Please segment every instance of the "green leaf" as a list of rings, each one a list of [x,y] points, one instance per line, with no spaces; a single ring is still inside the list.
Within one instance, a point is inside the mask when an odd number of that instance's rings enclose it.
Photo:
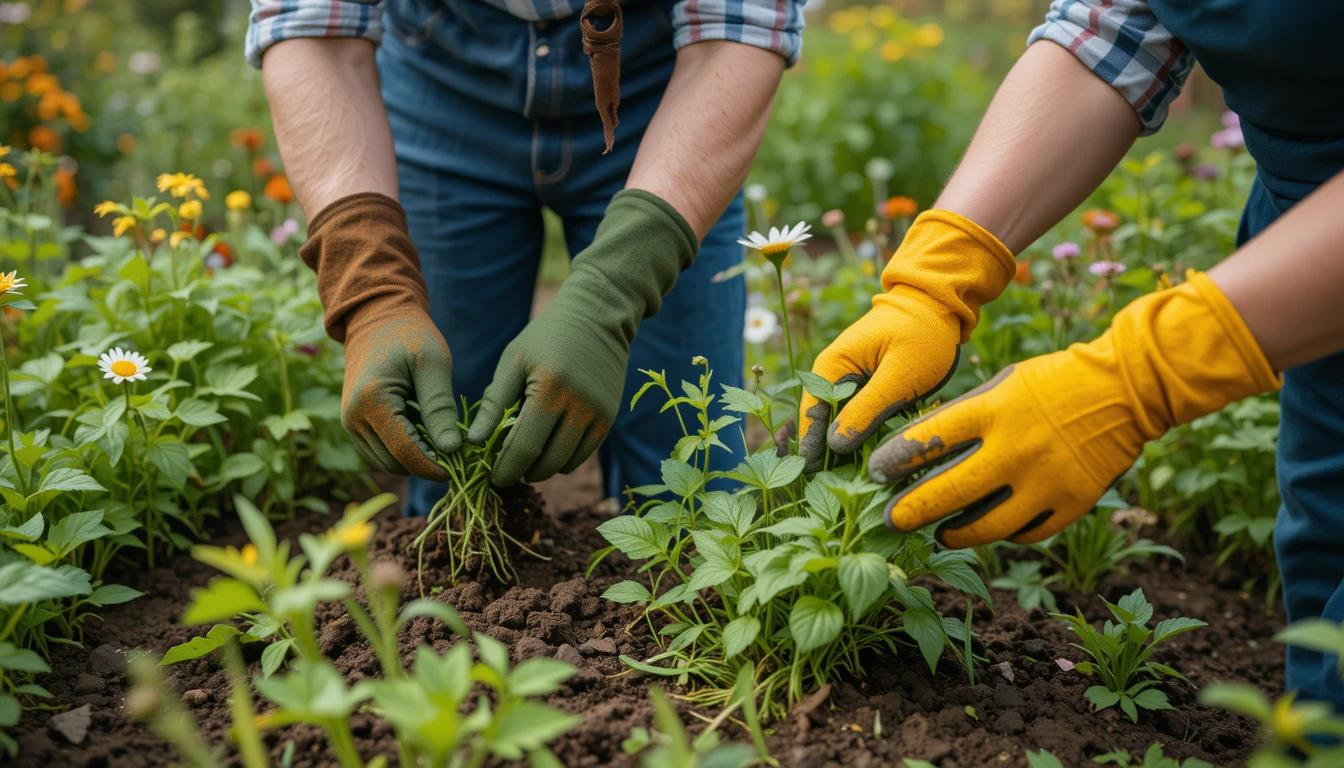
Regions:
[[[38,565],[48,565],[60,559],[61,555],[41,544],[18,543],[11,546],[13,550],[23,555]]]
[[[1050,752],[1043,749],[1034,753],[1030,751],[1025,752],[1028,762],[1029,768],[1065,768],[1060,760]]]
[[[97,587],[91,594],[88,599],[97,606],[106,606],[122,604],[143,596],[142,592],[127,586],[112,584]]]
[[[438,619],[443,622],[459,636],[465,638],[470,636],[470,632],[467,626],[460,616],[452,607],[445,603],[425,598],[421,598],[413,601],[404,608],[401,615],[400,621],[405,622],[417,616],[424,616]]]
[[[262,676],[268,678],[280,669],[294,643],[292,639],[274,641],[264,649],[261,655]]]
[[[172,344],[166,351],[167,355],[175,362],[187,362],[214,345],[209,342],[194,340],[187,340]]]
[[[253,588],[241,581],[230,578],[215,578],[204,588],[192,590],[192,600],[181,617],[184,624],[210,624],[235,617],[245,613],[266,612],[267,607],[261,600]]]
[[[578,672],[577,668],[566,662],[549,658],[533,658],[522,662],[510,672],[507,678],[508,690],[511,695],[523,697],[542,696],[553,693],[567,680]]]
[[[104,491],[107,490],[93,478],[81,470],[73,468],[57,468],[44,476],[37,492],[56,491]]]
[[[256,453],[244,452],[231,455],[225,459],[220,468],[219,473],[214,480],[216,485],[222,485],[234,480],[245,479],[266,472],[267,468],[266,464]]]
[[[1085,690],[1085,698],[1093,705],[1096,710],[1101,710],[1113,706],[1119,702],[1121,698],[1120,694],[1114,692],[1101,685],[1094,685]]]
[[[1323,653],[1340,655],[1344,653],[1344,626],[1322,619],[1305,619],[1295,622],[1274,636],[1275,641]]]
[[[707,560],[695,569],[689,583],[690,589],[696,592],[705,589],[717,586],[728,580],[736,573],[737,569],[735,565],[721,561]]]
[[[665,552],[666,537],[654,529],[655,524],[631,515],[622,515],[609,519],[598,526],[598,530],[606,540],[632,559],[648,559]]]
[[[204,427],[220,423],[226,422],[227,418],[218,412],[218,405],[213,402],[192,398],[181,401],[176,411],[176,415],[184,424],[195,427]]]
[[[936,672],[936,668],[947,641],[945,631],[939,618],[932,610],[923,607],[905,611],[902,615],[904,631],[916,642],[931,672]]]
[[[839,559],[837,575],[850,609],[851,618],[857,622],[878,599],[886,592],[889,581],[889,572],[886,561],[880,556],[872,553],[846,554]]]
[[[174,646],[167,651],[159,664],[165,666],[202,657],[211,653],[218,649],[234,638],[242,637],[244,633],[231,625],[219,624],[212,627],[206,635],[195,637],[185,643]]]
[[[830,403],[835,403],[854,394],[857,388],[857,382],[848,382],[837,384],[833,384],[821,376],[808,371],[799,371],[798,376],[801,380],[805,391],[817,398]]]
[[[992,596],[980,576],[965,560],[960,558],[960,551],[943,551],[935,554],[928,559],[933,573],[951,586],[963,592],[979,597],[992,606]]]
[[[744,462],[740,464],[734,472],[726,473],[729,477],[762,489],[771,489],[783,487],[793,482],[802,472],[806,462],[801,456],[778,457],[772,445],[762,452],[748,456]]]
[[[52,525],[47,537],[47,546],[61,556],[68,554],[80,545],[110,534],[111,530],[101,524],[103,517],[103,511],[74,512]]]
[[[18,526],[0,526],[0,536],[23,541],[35,541],[41,537],[45,526],[45,521],[42,513],[36,512],[26,522]]]
[[[661,476],[668,489],[673,493],[681,497],[689,497],[699,490],[703,481],[702,473],[685,462],[674,459],[664,459],[661,464]]]
[[[18,699],[6,692],[0,691],[0,729],[16,726],[21,718],[21,707]],[[0,746],[4,746],[11,757],[17,755],[17,745],[10,737],[0,730]]]
[[[642,584],[632,581],[623,581],[608,588],[603,594],[602,598],[618,603],[625,604],[645,602],[650,602],[653,598],[647,588]]]
[[[1213,683],[1199,692],[1199,703],[1205,707],[1226,709],[1265,723],[1270,722],[1273,716],[1272,706],[1266,695],[1256,687],[1245,683]]]
[[[51,599],[91,594],[92,590],[87,573],[72,566],[58,569],[34,564],[29,562],[11,562],[0,567],[0,605],[11,606]]]
[[[146,452],[146,456],[151,463],[158,468],[173,487],[180,490],[184,487],[190,471],[190,461],[186,445],[179,440],[172,439],[158,441],[151,445]]]
[[[655,665],[640,661],[625,655],[620,655],[620,660],[627,665],[633,668],[646,673],[666,677],[677,677],[685,674],[685,670],[681,669],[655,666]]]
[[[1132,722],[1137,723],[1138,717],[1137,708],[1132,698],[1127,695],[1120,695],[1120,707],[1131,720]]]
[[[841,609],[832,602],[815,596],[807,595],[797,599],[790,613],[789,622],[790,631],[799,652],[803,653],[824,646],[837,638],[844,624],[844,618]]]
[[[1154,710],[1171,709],[1167,695],[1163,692],[1154,688],[1148,688],[1138,693],[1131,698],[1138,707],[1149,710]]]
[[[10,642],[0,642],[0,670],[38,674],[50,672],[50,668],[40,655],[32,650],[20,648]]]
[[[525,752],[540,749],[549,741],[559,736],[577,725],[583,719],[578,715],[572,715],[536,702],[524,701],[513,708],[499,713],[484,734],[491,750],[504,760],[517,760],[522,758]]]
[[[725,659],[730,659],[736,656],[747,648],[756,640],[761,628],[760,621],[752,616],[742,616],[728,623],[724,628],[722,636]]]
[[[142,288],[146,285],[149,279],[150,269],[147,261],[144,256],[137,252],[118,270],[118,277]]]
[[[753,414],[762,411],[766,405],[759,395],[740,388],[724,385],[720,385],[723,391],[722,404],[724,410],[741,413]]]

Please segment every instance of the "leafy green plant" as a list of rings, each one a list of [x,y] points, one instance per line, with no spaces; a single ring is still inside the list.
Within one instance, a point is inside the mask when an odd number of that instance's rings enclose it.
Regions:
[[[1046,576],[1041,573],[1044,563],[1040,561],[1024,560],[1012,562],[1004,576],[993,579],[991,584],[994,588],[1015,591],[1021,609],[1029,611],[1042,606],[1050,613],[1059,612],[1056,599],[1048,587],[1062,578],[1060,574],[1054,573]]]
[[[423,595],[423,571],[424,549],[430,538],[441,529],[446,539],[450,558],[449,579],[452,584],[473,568],[477,575],[489,572],[502,583],[516,580],[508,551],[509,544],[536,558],[547,559],[507,532],[502,515],[504,511],[499,491],[490,481],[491,469],[508,431],[516,421],[517,404],[506,410],[502,419],[489,439],[481,447],[466,442],[456,451],[447,454],[437,451],[436,461],[449,475],[449,491],[430,511],[424,528],[413,541],[417,551],[417,574]],[[464,399],[461,410],[464,418],[460,425],[464,435],[470,426],[466,420],[476,407],[469,407]],[[428,444],[434,445],[421,423],[415,426]]]
[[[774,715],[841,672],[862,675],[861,656],[867,649],[895,653],[914,646],[932,670],[950,641],[964,640],[965,624],[938,614],[929,591],[910,582],[928,574],[990,602],[988,590],[972,568],[972,553],[936,550],[931,537],[922,533],[904,534],[887,529],[881,513],[890,490],[865,479],[866,460],[804,478],[802,457],[778,454],[774,446],[746,457],[734,472],[707,472],[709,451],[726,449],[716,433],[739,423],[738,416],[710,417],[712,376],[707,362],[697,357],[704,370],[697,383],[682,383],[682,395],[674,395],[661,374],[645,372],[651,379],[636,397],[658,388],[686,426],[684,407],[694,419],[672,458],[662,462],[662,484],[634,489],[630,513],[604,522],[598,529],[612,545],[594,555],[595,562],[616,549],[639,562],[647,581],[625,581],[610,587],[603,596],[619,603],[646,603],[645,617],[664,650],[646,660],[623,657],[625,663],[646,673],[697,683],[690,700],[703,704],[727,701],[742,663],[754,669],[765,713]],[[769,395],[723,386],[724,409],[755,416],[772,432]],[[738,493],[707,490],[707,484],[722,477],[741,484]]]
[[[1197,758],[1189,758],[1182,760],[1165,756],[1163,746],[1159,743],[1153,743],[1145,751],[1140,762],[1126,750],[1117,750],[1094,757],[1093,762],[1104,765],[1115,765],[1121,768],[1215,768],[1212,764]]]
[[[744,665],[741,669],[732,699],[720,714],[692,741],[676,711],[660,688],[653,685],[650,689],[656,727],[653,731],[643,727],[636,727],[620,746],[626,754],[638,756],[638,764],[644,768],[740,768],[751,765],[778,765],[766,750],[763,733],[755,705],[753,679],[750,668]],[[741,705],[755,746],[734,742],[723,743],[718,728]]]
[[[1093,659],[1074,666],[1079,672],[1099,678],[1100,684],[1089,687],[1084,695],[1097,711],[1117,704],[1136,723],[1139,709],[1157,710],[1170,708],[1166,694],[1155,687],[1165,675],[1185,681],[1184,676],[1174,668],[1149,660],[1158,645],[1173,636],[1207,625],[1204,621],[1182,617],[1165,619],[1150,629],[1147,625],[1154,615],[1140,588],[1113,604],[1103,599],[1116,621],[1107,620],[1099,633],[1078,610],[1077,615],[1051,614],[1055,618],[1065,622],[1081,641],[1072,645]]]
[[[278,541],[267,517],[243,498],[234,499],[251,542],[242,549],[198,545],[192,555],[228,574],[195,591],[182,620],[196,625],[231,619],[243,620],[246,631],[229,624],[216,624],[207,634],[170,649],[159,665],[175,663],[223,650],[226,662],[242,643],[270,641],[262,655],[262,673],[251,685],[275,707],[257,718],[257,727],[268,729],[301,722],[323,728],[342,768],[363,767],[348,720],[353,713],[369,707],[396,730],[400,765],[459,768],[479,765],[488,756],[511,761],[529,757],[535,765],[557,765],[544,743],[572,727],[579,718],[532,700],[554,692],[577,670],[557,659],[534,658],[510,669],[506,646],[485,634],[471,635],[459,616],[445,603],[421,598],[399,608],[398,601],[406,576],[395,564],[370,564],[368,544],[374,530],[371,518],[396,500],[386,493],[362,504],[351,504],[333,528],[321,536],[303,535],[293,556],[288,542]],[[320,604],[339,600],[377,656],[384,677],[348,684],[316,645],[315,614]],[[472,645],[460,640],[441,656],[428,647],[418,647],[411,671],[404,670],[396,637],[405,624],[421,615],[441,620],[462,638],[472,637],[479,661],[473,659]],[[177,744],[189,739],[180,715],[169,709],[147,707],[140,716]],[[355,599],[350,585],[326,575],[332,564],[342,554],[351,557],[361,575],[368,608]],[[245,689],[233,697],[249,701],[244,709],[234,708],[234,725],[252,722],[250,695]],[[491,691],[467,707],[475,683]],[[238,740],[246,765],[266,765],[246,758],[249,740]]]
[[[1136,538],[1128,531],[1112,522],[1113,508],[1127,506],[1112,491],[1099,502],[1097,509],[1077,521],[1049,539],[1030,546],[1054,566],[1062,584],[1073,591],[1084,594],[1094,593],[1108,574],[1122,567],[1130,560],[1141,560],[1152,555],[1160,555],[1184,561],[1184,556],[1171,547],[1157,543],[1147,538]]]

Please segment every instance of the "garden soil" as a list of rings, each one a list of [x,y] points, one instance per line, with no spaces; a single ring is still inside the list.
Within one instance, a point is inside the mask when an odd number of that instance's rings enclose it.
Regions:
[[[1282,625],[1282,615],[1265,611],[1263,596],[1237,591],[1242,575],[1200,563],[1156,563],[1113,577],[1103,592],[1111,600],[1141,585],[1160,618],[1179,615],[1203,618],[1210,627],[1179,636],[1163,646],[1156,659],[1185,672],[1192,684],[1164,683],[1175,710],[1143,714],[1137,726],[1115,709],[1090,714],[1083,693],[1090,681],[1056,662],[1084,660],[1061,623],[1018,607],[1013,594],[995,591],[994,612],[978,604],[973,620],[990,663],[977,668],[973,686],[958,660],[946,653],[933,677],[917,651],[868,658],[865,678],[838,681],[828,692],[797,707],[787,720],[770,724],[769,748],[782,765],[798,768],[900,766],[902,757],[924,759],[940,767],[1026,766],[1025,749],[1049,749],[1068,766],[1093,765],[1090,757],[1119,748],[1138,754],[1158,740],[1169,756],[1198,757],[1220,766],[1242,766],[1255,745],[1255,725],[1240,717],[1197,708],[1196,689],[1214,681],[1239,679],[1276,693],[1283,685],[1282,648],[1269,640]],[[471,627],[507,643],[515,662],[538,656],[561,657],[582,669],[549,703],[584,716],[580,725],[552,745],[567,766],[633,766],[620,744],[635,726],[651,726],[650,677],[623,668],[619,654],[646,659],[655,649],[637,608],[608,603],[598,598],[607,587],[635,572],[630,561],[610,556],[585,580],[589,554],[606,544],[593,529],[613,511],[593,502],[597,499],[596,471],[591,468],[508,497],[517,519],[533,521],[534,539],[550,561],[516,559],[521,584],[510,587],[488,583],[441,584],[433,566],[443,564],[447,552],[432,545],[427,551],[426,588],[445,587],[436,597],[454,605]],[[115,577],[147,594],[88,622],[84,647],[55,646],[52,673],[39,678],[75,722],[90,714],[86,735],[43,712],[28,713],[16,734],[23,749],[15,766],[140,768],[180,764],[177,755],[148,730],[127,720],[123,712],[125,652],[139,647],[159,653],[205,630],[176,623],[193,588],[203,586],[215,573],[183,554],[154,569],[127,569]],[[226,675],[211,658],[166,668],[172,686],[202,724],[202,734],[211,744],[223,744],[228,724]],[[344,612],[332,604],[318,616],[321,648],[352,681],[378,673],[377,661]],[[297,725],[267,735],[276,765],[292,744],[292,765],[300,768],[336,765],[318,730]],[[422,522],[398,517],[391,510],[379,517],[373,558],[397,560],[413,575],[415,556],[407,551]],[[393,732],[370,714],[356,714],[352,725],[364,757],[383,753],[396,765]],[[405,629],[401,644],[407,660],[420,643],[442,651],[456,640],[441,624],[421,617]],[[324,530],[335,518],[312,514],[277,527],[283,537]],[[946,615],[965,616],[965,597],[934,585],[935,596]],[[217,543],[240,545],[245,541],[238,525],[219,530]],[[1105,608],[1096,599],[1080,602],[1089,619],[1102,620]],[[255,672],[260,643],[244,647]],[[354,570],[342,560],[335,568],[353,581]],[[683,707],[683,717],[694,731],[701,722]],[[403,597],[419,596],[412,577]],[[729,737],[745,739],[745,733],[729,725]],[[1059,595],[1066,609],[1075,600]]]

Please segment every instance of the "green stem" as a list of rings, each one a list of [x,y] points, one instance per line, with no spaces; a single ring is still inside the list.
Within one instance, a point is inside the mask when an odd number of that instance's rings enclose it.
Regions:
[[[777,261],[772,258],[771,263],[775,266],[781,307],[781,318],[786,344],[791,381],[797,379],[786,297],[782,267],[783,257]]]
[[[10,392],[7,354],[3,338],[0,338],[0,376],[3,380],[3,388],[5,412],[5,426],[11,460],[19,486],[20,492],[26,497],[29,491],[27,481],[21,469],[17,455],[14,439],[14,433],[18,428],[17,415],[14,409]]]

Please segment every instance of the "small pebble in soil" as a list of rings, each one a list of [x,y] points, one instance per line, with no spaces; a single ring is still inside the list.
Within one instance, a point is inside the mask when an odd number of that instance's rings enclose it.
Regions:
[[[583,656],[571,644],[563,644],[556,650],[555,657],[557,659],[582,668],[584,664]]]
[[[185,692],[182,696],[182,701],[186,706],[195,708],[209,703],[213,697],[209,690],[201,689],[193,689]]]
[[[538,638],[527,636],[523,636],[514,644],[513,653],[515,664],[533,658],[551,656],[552,647],[542,640]]]
[[[108,644],[97,646],[90,654],[88,663],[91,672],[103,678],[119,679],[124,676],[127,666],[127,662],[123,651]]]
[[[1008,710],[999,714],[994,721],[994,726],[995,730],[1001,733],[1013,735],[1022,734],[1025,730],[1025,723],[1021,714],[1016,710]]]
[[[51,728],[64,736],[66,740],[73,744],[79,744],[83,742],[87,734],[91,720],[91,706],[86,704],[77,708],[52,716],[48,722]]]
[[[602,654],[609,655],[613,655],[617,653],[617,648],[614,640],[610,638],[595,638],[587,641],[580,646],[579,651],[587,656]]]
[[[1017,650],[1022,654],[1039,661],[1048,655],[1048,648],[1044,640],[1038,639],[1027,639],[1018,643]]]
[[[1014,709],[1022,707],[1025,703],[1022,693],[1012,685],[1006,682],[1001,682],[994,686],[993,696],[994,706],[1002,708],[1010,708]]]

